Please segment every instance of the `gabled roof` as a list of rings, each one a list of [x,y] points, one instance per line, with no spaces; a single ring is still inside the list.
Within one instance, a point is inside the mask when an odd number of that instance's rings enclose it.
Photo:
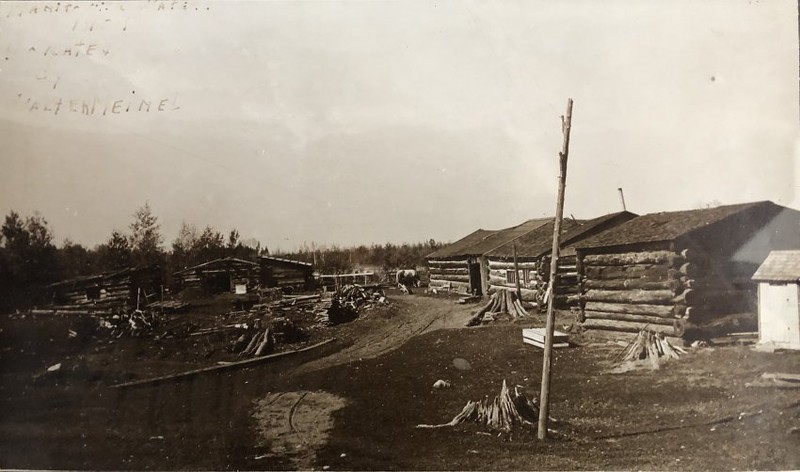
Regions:
[[[554,223],[551,219],[548,223],[519,237],[515,240],[510,242],[487,253],[488,256],[505,258],[513,257],[513,249],[516,244],[518,257],[535,258],[548,254],[552,251]],[[633,213],[625,211],[605,215],[589,220],[584,221],[567,218],[562,221],[562,228],[560,244],[562,256],[565,248],[569,248],[606,227],[622,223],[636,217]]]
[[[509,258],[513,257],[514,245],[516,245],[518,257],[537,257],[550,252],[552,248],[554,228],[555,222],[552,220],[539,227],[523,235],[518,238],[492,250],[485,254],[490,257]],[[577,221],[570,219],[564,219],[562,222],[562,238],[571,229],[579,225]]]
[[[499,231],[500,230],[489,230],[479,229],[457,241],[439,249],[429,254],[426,258],[431,259],[454,257],[466,254],[469,248],[477,244],[485,238]]]
[[[800,250],[784,250],[782,251],[771,251],[765,260],[753,275],[752,279],[756,281],[793,282],[800,282]]]
[[[486,230],[480,229],[455,242],[428,255],[426,259],[439,259],[476,256],[482,255],[519,237],[539,227],[548,223],[553,218],[540,218],[528,220],[521,224],[500,230]]]
[[[174,274],[179,274],[209,267],[210,266],[220,266],[224,267],[241,266],[250,266],[254,268],[258,267],[257,263],[241,259],[230,257],[222,258],[209,261],[178,271]]]
[[[471,255],[482,255],[491,251],[512,241],[553,221],[553,218],[540,218],[529,220],[519,225],[501,230],[489,236],[470,248]]]
[[[576,247],[583,248],[620,246],[633,244],[671,241],[708,227],[734,215],[747,211],[763,209],[771,212],[773,208],[778,206],[768,201],[750,203],[722,206],[711,208],[692,210],[653,213],[640,216],[618,226],[613,229],[576,244]]]

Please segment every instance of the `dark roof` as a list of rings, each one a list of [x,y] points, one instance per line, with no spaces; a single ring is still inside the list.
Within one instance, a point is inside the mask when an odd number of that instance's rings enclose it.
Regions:
[[[529,220],[519,225],[501,230],[487,237],[469,249],[472,255],[482,255],[491,251],[512,241],[553,221],[553,218],[540,218]]]
[[[523,235],[518,238],[488,252],[486,256],[493,257],[508,258],[513,257],[514,245],[516,244],[518,257],[538,257],[544,254],[549,253],[552,248],[554,228],[555,222],[551,219],[550,221],[539,227]],[[571,219],[564,219],[562,222],[562,238],[565,233],[580,224],[576,221]]]
[[[291,265],[296,265],[310,268],[312,267],[312,263],[300,261],[293,260],[271,256],[260,256],[260,261],[276,262]]]
[[[550,253],[552,250],[554,223],[551,219],[548,223],[510,242],[487,253],[488,256],[501,257],[513,257],[513,248],[516,243],[518,257],[537,258]],[[606,226],[614,225],[615,222],[620,223],[634,218],[638,215],[624,211],[610,214],[584,221],[568,218],[563,220],[560,245],[564,255],[563,249],[574,245],[590,235]]]
[[[466,254],[469,248],[481,241],[485,238],[499,231],[500,230],[489,230],[479,229],[457,241],[439,249],[425,257],[431,259],[454,257]]]
[[[576,244],[580,248],[620,246],[633,244],[671,241],[719,222],[724,219],[741,212],[762,207],[775,207],[775,203],[765,201],[751,203],[721,206],[712,208],[682,211],[652,213],[637,217],[610,230]]]
[[[751,278],[756,281],[795,282],[800,281],[800,250],[785,250],[781,251],[772,251]]]
[[[258,267],[257,263],[241,259],[230,257],[226,258],[222,258],[209,261],[200,264],[175,272],[175,274],[179,274],[204,268],[211,266],[221,266],[225,267],[238,266],[247,266]]]
[[[61,286],[96,283],[106,280],[110,280],[132,274],[153,270],[151,267],[139,268],[130,267],[122,269],[96,274],[75,277],[50,284],[45,288],[53,288]]]
[[[521,224],[500,230],[486,230],[480,229],[457,241],[428,255],[426,259],[439,259],[475,256],[482,255],[552,221],[552,218],[540,218],[528,220]]]

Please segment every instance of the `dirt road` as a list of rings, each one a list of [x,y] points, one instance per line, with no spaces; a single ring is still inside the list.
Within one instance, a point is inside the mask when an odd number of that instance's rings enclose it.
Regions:
[[[340,327],[342,336],[352,339],[353,345],[335,354],[300,366],[294,373],[301,374],[365,359],[372,359],[399,347],[412,338],[426,332],[441,329],[465,327],[467,322],[476,308],[475,304],[460,305],[453,301],[417,295],[402,295],[398,294],[392,297],[399,309],[394,311],[390,316],[372,316],[368,314],[350,325]]]

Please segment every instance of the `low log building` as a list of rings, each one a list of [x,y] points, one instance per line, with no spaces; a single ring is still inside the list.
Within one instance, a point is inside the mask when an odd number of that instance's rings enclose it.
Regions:
[[[542,218],[529,220],[519,225],[500,230],[487,230],[479,229],[463,238],[430,254],[426,258],[429,274],[429,284],[430,288],[449,289],[481,296],[489,290],[489,268],[485,254],[490,251],[511,241],[549,222],[553,218]]]
[[[523,301],[543,303],[549,280],[554,227],[554,221],[549,222],[501,246],[490,251],[486,255],[489,271],[489,291],[504,288],[516,291],[518,281]],[[558,275],[556,284],[557,306],[562,307],[568,306],[570,301],[575,300],[578,293],[578,278],[575,249],[575,244],[609,230],[638,216],[625,211],[606,215],[586,221],[575,220],[570,218],[563,220],[558,265]],[[515,254],[517,263],[515,267]]]
[[[192,289],[199,291],[204,295],[208,296],[221,293],[235,292],[237,286],[245,286],[245,291],[249,292],[257,287],[259,283],[259,267],[257,263],[236,258],[223,258],[210,261],[179,271],[174,274],[178,280],[181,290]]]
[[[268,288],[279,288],[288,293],[313,289],[315,286],[313,265],[309,263],[269,256],[263,256],[259,257],[260,267],[261,286]]]
[[[116,311],[129,308],[135,308],[137,304],[141,307],[160,298],[163,279],[159,268],[128,268],[116,271],[86,276],[77,277],[52,284],[47,287],[48,299],[53,309],[66,311],[78,309],[93,311]]]
[[[637,217],[603,233],[577,244],[577,266],[580,277],[581,305],[580,320],[585,328],[629,332],[635,332],[645,327],[669,335],[691,338],[723,333],[735,329],[753,330],[756,324],[756,285],[750,278],[772,249],[800,249],[800,212],[765,201],[694,210],[654,213]]]

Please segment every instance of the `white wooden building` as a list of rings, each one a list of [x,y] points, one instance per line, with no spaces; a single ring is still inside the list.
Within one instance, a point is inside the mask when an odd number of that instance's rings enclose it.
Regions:
[[[771,252],[752,277],[754,281],[758,282],[758,310],[759,344],[770,344],[780,348],[793,349],[800,349],[800,250],[785,250]]]

